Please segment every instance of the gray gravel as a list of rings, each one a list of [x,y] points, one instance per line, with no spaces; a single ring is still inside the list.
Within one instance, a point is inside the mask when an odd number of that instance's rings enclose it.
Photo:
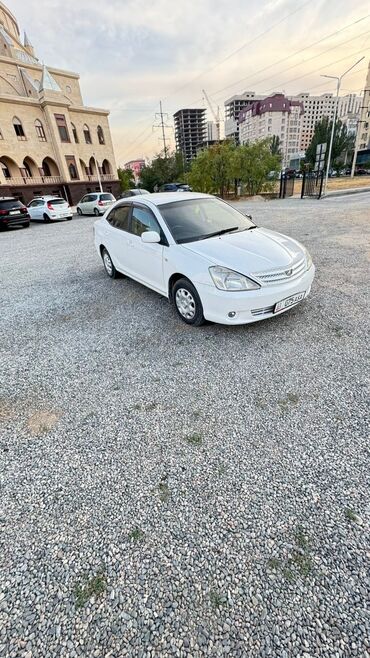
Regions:
[[[370,195],[320,201],[294,201],[240,204],[253,213],[256,222],[299,238],[309,247],[317,267],[317,276],[310,299],[281,317],[244,327],[207,326],[195,330],[181,323],[165,299],[127,279],[109,281],[92,247],[92,218],[1,233],[0,461],[0,656],[9,658],[64,657],[104,658],[178,656],[182,657],[365,658],[370,656],[369,448],[367,419],[368,293],[369,248],[366,239],[370,216]]]

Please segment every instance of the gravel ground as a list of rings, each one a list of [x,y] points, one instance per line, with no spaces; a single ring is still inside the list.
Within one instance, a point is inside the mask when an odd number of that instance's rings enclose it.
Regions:
[[[368,293],[369,247],[366,238],[370,216],[370,195],[334,199],[239,204],[253,213],[256,222],[299,238],[309,247],[318,270],[310,299],[281,317],[243,327],[205,326],[196,330],[181,323],[165,299],[127,279],[108,280],[92,246],[92,217],[0,234],[1,325],[0,471],[0,656],[10,658],[62,657],[111,658],[187,657],[360,658],[370,657],[369,445],[367,419]]]

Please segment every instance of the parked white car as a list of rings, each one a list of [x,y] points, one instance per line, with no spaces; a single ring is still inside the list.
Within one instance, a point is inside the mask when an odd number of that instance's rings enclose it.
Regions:
[[[283,313],[306,298],[310,292],[315,270],[311,257],[306,248],[294,239],[267,229],[257,227],[251,219],[220,199],[208,195],[185,192],[187,193],[161,193],[118,201],[94,226],[95,246],[102,259],[107,274],[114,279],[121,272],[170,299],[181,319],[198,327],[206,319],[217,323],[233,325],[249,323]]]
[[[99,216],[105,213],[107,209],[111,207],[116,200],[114,196],[110,193],[91,193],[84,196],[77,205],[77,213],[80,215],[92,215]]]
[[[73,212],[68,202],[64,198],[52,196],[44,196],[42,197],[37,197],[29,203],[27,207],[29,215],[32,220],[48,222],[59,220],[72,220]]]

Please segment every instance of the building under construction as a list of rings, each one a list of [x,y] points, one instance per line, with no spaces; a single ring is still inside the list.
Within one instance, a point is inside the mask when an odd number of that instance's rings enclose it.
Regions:
[[[179,110],[174,114],[176,150],[182,152],[185,162],[188,163],[197,155],[198,146],[206,141],[207,135],[206,109],[193,108],[191,109],[183,109]]]

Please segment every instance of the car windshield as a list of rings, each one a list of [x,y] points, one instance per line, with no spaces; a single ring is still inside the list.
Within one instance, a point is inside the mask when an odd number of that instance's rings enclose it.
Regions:
[[[175,241],[180,244],[205,239],[213,236],[240,231],[247,230],[255,226],[249,219],[229,205],[218,199],[206,198],[201,198],[181,201],[160,205],[159,209]]]

